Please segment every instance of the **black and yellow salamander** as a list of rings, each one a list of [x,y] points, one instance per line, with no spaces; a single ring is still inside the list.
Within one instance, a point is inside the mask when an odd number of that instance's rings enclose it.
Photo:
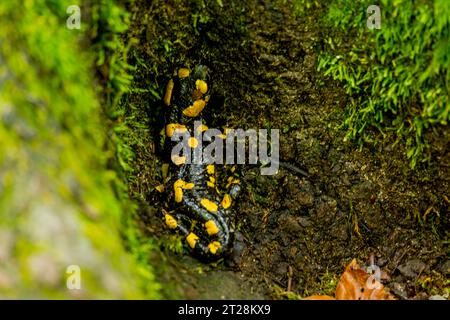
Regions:
[[[168,83],[163,101],[166,113],[164,154],[166,158],[166,174],[164,190],[167,196],[163,211],[163,218],[168,228],[176,230],[184,236],[187,244],[195,256],[211,261],[219,258],[226,252],[230,244],[230,223],[232,206],[240,190],[240,182],[237,175],[235,166],[218,164],[196,163],[186,160],[186,156],[172,155],[172,151],[177,142],[171,139],[175,131],[189,133],[191,137],[188,142],[190,149],[203,148],[194,136],[193,130],[207,131],[208,127],[203,121],[202,114],[208,111],[208,103],[211,97],[211,86],[209,82],[209,69],[205,66],[199,65],[191,69],[184,67],[178,69]],[[194,128],[194,121],[201,121],[202,125]],[[226,139],[223,135],[217,138]]]

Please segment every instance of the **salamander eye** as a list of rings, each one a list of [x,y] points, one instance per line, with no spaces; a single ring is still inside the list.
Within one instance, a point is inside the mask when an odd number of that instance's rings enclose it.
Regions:
[[[192,105],[184,109],[183,112],[184,115],[190,117],[196,117],[202,112],[206,105],[206,102],[203,100],[196,100]]]
[[[186,240],[191,248],[194,249],[197,241],[199,238],[198,236],[191,232],[186,238]]]
[[[169,214],[167,212],[165,215],[165,222],[168,227],[172,229],[175,229],[178,225],[178,224],[175,218]]]

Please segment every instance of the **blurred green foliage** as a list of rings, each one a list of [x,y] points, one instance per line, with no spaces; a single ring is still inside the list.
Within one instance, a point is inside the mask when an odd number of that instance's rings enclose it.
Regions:
[[[127,55],[129,47],[132,43],[124,44],[122,40],[123,34],[128,30],[130,22],[130,15],[123,7],[118,5],[117,1],[99,0],[99,4],[92,7],[92,18],[95,22],[89,31],[93,44],[93,49],[96,54],[96,65],[102,73],[104,90],[107,98],[106,103],[109,109],[114,109],[122,95],[128,91],[133,78],[131,74],[135,68],[127,63]],[[125,1],[128,3],[134,1]]]
[[[450,82],[450,2],[443,0],[394,0],[370,1],[332,0],[327,5],[305,1],[316,10],[322,9],[325,46],[325,51],[319,58],[318,69],[337,80],[341,81],[350,97],[345,123],[348,133],[347,138],[374,142],[375,140],[367,128],[377,128],[383,137],[389,132],[394,133],[400,138],[406,139],[407,148],[406,153],[412,167],[416,166],[417,162],[427,160],[425,134],[435,125],[447,125],[450,118],[449,94]],[[367,12],[368,6],[378,4],[381,10],[381,29],[369,29],[366,24],[368,17],[372,14]],[[294,5],[301,14],[306,6],[304,0],[295,0]]]
[[[91,49],[95,54],[95,64],[98,71],[98,78],[102,84],[100,92],[104,119],[107,124],[108,132],[107,149],[113,151],[109,163],[121,179],[114,184],[125,214],[122,216],[121,231],[126,247],[133,255],[137,268],[137,272],[141,279],[140,285],[143,292],[150,298],[161,297],[160,291],[161,287],[155,279],[155,269],[162,268],[150,257],[158,250],[154,239],[144,235],[139,227],[142,211],[142,199],[136,197],[131,187],[141,172],[135,167],[136,151],[136,146],[145,148],[145,153],[148,154],[148,141],[152,141],[151,128],[143,120],[142,112],[146,112],[144,104],[140,105],[129,103],[126,97],[136,90],[134,83],[134,79],[137,69],[134,65],[128,63],[131,49],[138,44],[138,40],[132,37],[128,37],[126,33],[132,33],[130,29],[130,12],[124,8],[135,8],[134,0],[113,1],[105,0],[98,0],[98,5],[92,6],[92,16],[93,22],[90,31]],[[165,297],[171,297],[172,292],[164,292]]]
[[[81,30],[70,30],[66,27],[67,9],[71,1],[39,1],[29,0],[22,2],[4,1],[0,3],[0,236],[0,297],[59,298],[158,298],[159,285],[148,262],[139,260],[142,253],[136,229],[131,222],[135,208],[128,198],[127,189],[114,170],[115,151],[108,139],[104,113],[99,97],[103,91],[97,89],[93,68],[96,63],[106,77],[108,95],[120,96],[129,81],[126,62],[122,60],[120,45],[120,33],[126,30],[127,16],[122,8],[111,1],[94,1],[82,7]],[[82,272],[82,291],[66,289],[66,267],[72,264],[80,265]],[[122,235],[135,258],[125,250]],[[153,248],[149,243],[145,248],[146,255]]]

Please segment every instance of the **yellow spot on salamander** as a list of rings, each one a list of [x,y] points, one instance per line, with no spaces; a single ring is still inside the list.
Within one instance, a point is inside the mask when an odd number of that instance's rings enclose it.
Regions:
[[[214,235],[218,233],[220,231],[214,222],[215,221],[209,220],[204,224],[206,228],[208,235]]]
[[[193,189],[194,187],[194,183],[185,183],[185,186],[184,184],[183,189]]]
[[[203,100],[195,100],[192,106],[190,106],[183,110],[183,114],[186,116],[191,117],[195,117],[199,115],[205,107],[206,106],[206,102]]]
[[[212,201],[208,199],[202,199],[200,202],[203,207],[210,212],[215,213],[216,213],[218,209],[218,205]]]
[[[220,242],[216,241],[211,242],[208,246],[209,250],[212,254],[216,254],[218,249],[221,247],[221,246]]]
[[[182,201],[183,196],[183,192],[182,188],[174,188],[175,201],[178,203]]]
[[[161,184],[155,187],[155,189],[159,192],[161,193],[164,192],[164,185]]]
[[[183,164],[186,163],[186,158],[185,156],[173,155],[171,157],[172,162],[176,165],[178,166]]]
[[[209,164],[208,166],[207,164],[207,172],[209,175],[213,175],[215,171],[215,168],[213,164]]]
[[[207,186],[213,188],[215,188],[215,184],[213,182],[207,181]]]
[[[194,183],[188,183],[180,179],[179,179],[174,183],[174,187],[175,201],[177,202],[181,202],[183,197],[183,189],[190,189],[194,188]]]
[[[197,128],[197,132],[200,133],[201,133],[208,130],[208,127],[205,125],[203,124],[198,127]]]
[[[174,86],[174,81],[171,79],[170,79],[167,85],[165,95],[163,100],[166,106],[170,106],[172,95],[173,90]]]
[[[190,70],[186,68],[180,68],[178,71],[178,77],[181,78],[185,78],[189,76],[190,72]]]
[[[197,81],[196,79],[196,88],[198,91],[199,89],[201,93],[204,94],[208,91],[208,87],[206,82],[202,80],[198,79]]]
[[[175,229],[177,226],[178,225],[176,219],[172,216],[171,215],[166,213],[165,216],[165,222],[168,227],[172,229]]]
[[[188,143],[189,147],[194,148],[196,148],[198,145],[198,141],[195,137],[191,137],[188,139]]]
[[[198,236],[193,233],[189,233],[189,234],[186,238],[187,241],[189,245],[192,249],[194,249],[197,241],[199,238]]]
[[[179,133],[182,133],[187,131],[187,130],[186,126],[180,124],[176,124],[173,123],[166,125],[166,133],[167,137],[172,137],[173,133],[174,135],[175,130],[178,130]]]
[[[225,195],[221,203],[223,208],[226,209],[230,207],[232,200],[230,195],[229,194],[225,194]]]
[[[178,202],[178,203],[182,201],[183,195],[183,187],[185,184],[185,182],[183,180],[179,179],[174,183],[174,189],[175,201]]]
[[[210,176],[209,179],[210,182],[215,183],[215,181],[216,181],[214,177]]]

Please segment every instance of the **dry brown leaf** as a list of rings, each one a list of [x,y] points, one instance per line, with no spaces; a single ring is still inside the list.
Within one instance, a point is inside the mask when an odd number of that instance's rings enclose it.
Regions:
[[[353,259],[351,263],[346,268],[340,279],[336,289],[335,298],[337,300],[394,300],[394,298],[387,290],[382,283],[375,279],[375,277],[369,274],[357,264],[356,259]],[[312,296],[305,299],[309,300],[332,300],[333,298],[329,296]]]
[[[382,284],[372,276],[371,276],[357,264],[356,259],[354,259],[346,268],[344,273],[342,275],[339,283],[336,289],[336,300],[391,300],[393,298],[386,290],[383,284]]]

